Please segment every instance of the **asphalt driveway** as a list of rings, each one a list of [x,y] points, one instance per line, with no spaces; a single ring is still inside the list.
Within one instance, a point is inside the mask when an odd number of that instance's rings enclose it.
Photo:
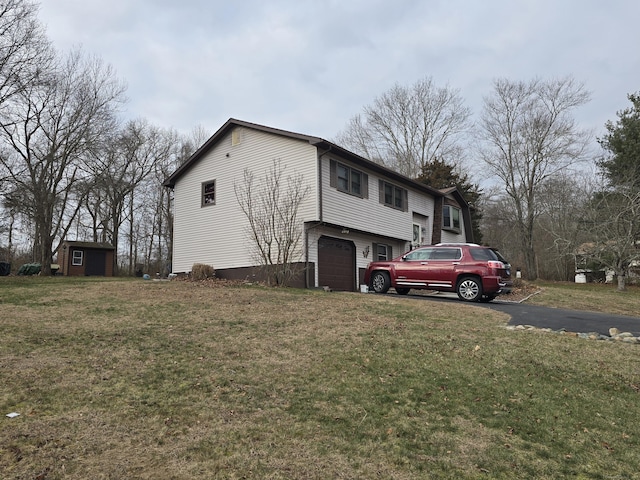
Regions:
[[[497,299],[488,303],[474,303],[473,306],[479,306],[503,312],[511,316],[508,325],[531,325],[535,327],[556,330],[564,329],[571,332],[586,333],[596,332],[603,335],[609,335],[609,329],[613,327],[617,328],[622,332],[629,332],[636,336],[640,336],[640,317],[633,317],[572,310],[561,309],[517,303],[507,302]],[[428,301],[452,302],[461,303],[456,294],[439,293],[432,295],[407,295],[406,297]],[[387,294],[399,297],[402,297],[395,294]]]

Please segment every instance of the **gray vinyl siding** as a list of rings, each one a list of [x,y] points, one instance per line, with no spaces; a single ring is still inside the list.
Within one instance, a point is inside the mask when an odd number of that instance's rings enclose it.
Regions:
[[[318,220],[319,211],[317,201],[317,150],[307,142],[271,134],[248,128],[236,127],[236,134],[240,144],[232,145],[232,131],[220,141],[201,159],[186,172],[175,184],[175,208],[173,272],[189,272],[194,263],[204,263],[220,269],[250,266],[258,263],[252,259],[251,245],[247,233],[248,223],[238,204],[233,184],[242,185],[244,169],[248,168],[253,172],[256,179],[263,178],[275,159],[279,159],[284,169],[283,178],[298,172],[302,174],[309,191],[298,213],[300,222]],[[202,182],[216,181],[216,205],[201,206]],[[300,257],[304,253],[301,246]]]

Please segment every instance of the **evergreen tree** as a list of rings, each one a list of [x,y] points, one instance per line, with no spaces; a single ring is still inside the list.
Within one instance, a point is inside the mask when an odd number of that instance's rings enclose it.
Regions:
[[[423,165],[417,180],[431,187],[438,189],[444,189],[452,187],[457,187],[462,194],[469,205],[470,209],[473,237],[476,243],[482,243],[482,234],[480,230],[480,221],[482,217],[482,213],[478,207],[480,197],[482,192],[478,185],[471,182],[467,173],[458,173],[455,167],[442,160],[436,159]]]
[[[585,216],[590,220],[590,232],[595,240],[591,249],[590,256],[615,272],[618,278],[618,290],[624,290],[626,286],[626,279],[634,265],[640,260],[640,94],[630,94],[628,97],[633,107],[617,112],[618,119],[615,123],[610,121],[605,124],[608,133],[602,138],[598,140],[607,155],[598,163],[608,184],[606,189],[595,194]]]
[[[599,143],[609,155],[598,163],[611,187],[618,188],[624,186],[636,191],[640,189],[640,94],[628,94],[628,99],[632,102],[632,107],[618,112],[618,118],[617,122],[608,121],[605,125],[608,133],[602,138],[598,139]]]

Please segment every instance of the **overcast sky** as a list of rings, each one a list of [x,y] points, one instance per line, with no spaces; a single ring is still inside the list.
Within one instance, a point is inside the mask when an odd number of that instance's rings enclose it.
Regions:
[[[527,80],[571,75],[592,91],[592,101],[575,113],[581,123],[601,134],[605,121],[616,119],[616,112],[630,105],[625,95],[640,90],[640,0],[242,0],[41,0],[40,17],[54,45],[63,52],[77,46],[111,64],[128,86],[127,118],[145,118],[155,125],[187,133],[200,124],[211,134],[231,117],[331,140],[362,107],[397,83],[408,86],[427,75],[432,77],[436,85],[456,88],[477,116],[480,112],[483,97],[491,93],[493,79]]]

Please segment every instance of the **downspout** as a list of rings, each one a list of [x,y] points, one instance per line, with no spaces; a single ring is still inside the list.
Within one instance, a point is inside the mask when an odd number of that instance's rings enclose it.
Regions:
[[[309,231],[323,224],[322,177],[322,157],[331,151],[331,145],[327,150],[321,153],[318,150],[317,158],[318,186],[318,206],[319,220],[312,226],[305,229],[305,288],[310,288],[309,267]]]

